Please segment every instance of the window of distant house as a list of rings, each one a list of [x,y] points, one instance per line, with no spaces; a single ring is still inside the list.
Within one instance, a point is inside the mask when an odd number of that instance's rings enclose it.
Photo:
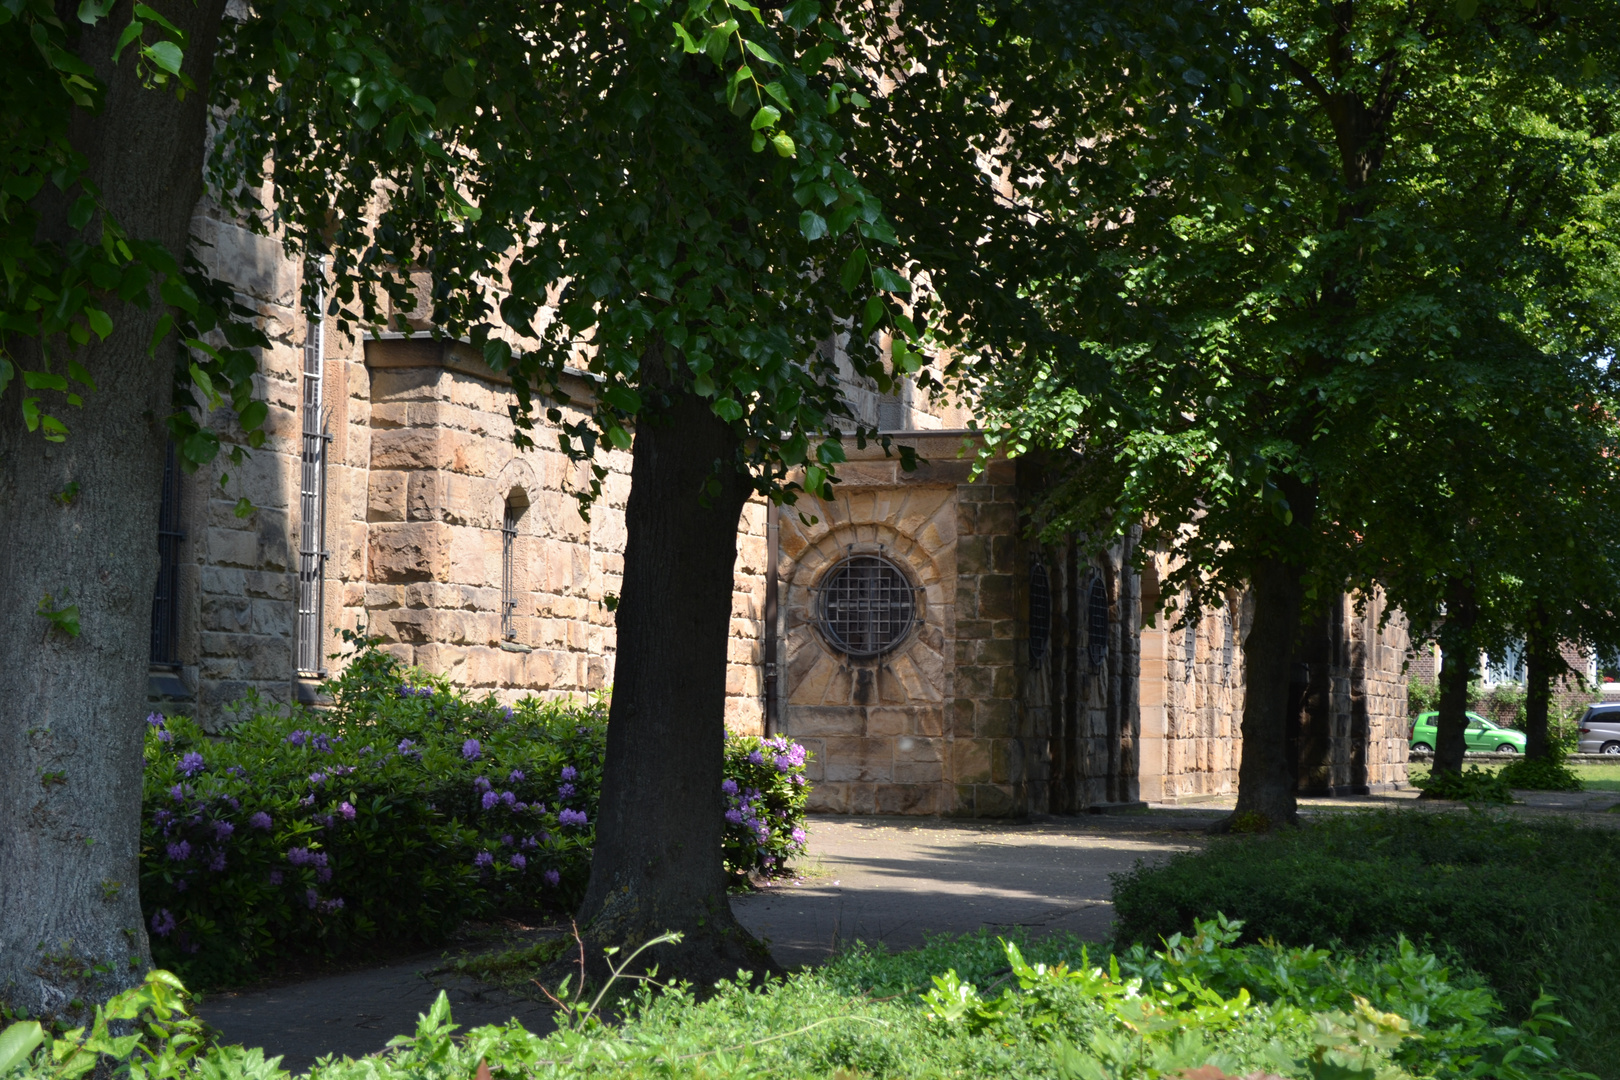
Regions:
[[[321,676],[325,674],[323,647],[324,591],[325,568],[329,553],[325,548],[325,503],[328,448],[331,440],[323,407],[324,360],[324,323],[318,316],[307,320],[302,384],[302,430],[297,618],[297,670],[300,675]],[[313,310],[320,312],[324,306],[324,290],[317,288]]]
[[[179,666],[178,647],[178,580],[180,545],[186,537],[181,528],[181,505],[180,472],[177,466],[176,449],[172,441],[167,444],[161,495],[158,533],[159,571],[153,602],[150,647],[150,662],[153,666],[174,668]]]
[[[503,508],[502,535],[501,635],[503,640],[516,640],[515,616],[517,607],[516,558],[516,543],[519,521],[527,504],[520,493],[516,492],[508,496]]]

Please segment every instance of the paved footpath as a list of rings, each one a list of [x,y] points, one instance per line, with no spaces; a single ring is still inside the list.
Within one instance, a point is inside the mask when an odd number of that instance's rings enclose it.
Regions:
[[[928,934],[965,932],[984,926],[1024,926],[1036,933],[1066,930],[1093,941],[1107,937],[1112,917],[1110,874],[1131,868],[1138,859],[1159,860],[1199,842],[1197,829],[1213,817],[1203,808],[1146,815],[1080,817],[1021,823],[990,823],[897,819],[811,819],[809,852],[800,881],[733,898],[733,910],[750,931],[769,940],[773,954],[786,967],[817,963],[853,940],[882,943],[895,950],[921,944]],[[549,1008],[471,980],[435,973],[446,961],[442,950],[366,970],[258,989],[211,994],[197,1011],[229,1041],[263,1047],[296,1073],[324,1054],[359,1056],[380,1050],[392,1036],[409,1033],[442,988],[450,995],[454,1020],[465,1028],[516,1018],[533,1031],[552,1028]],[[529,930],[504,941],[531,941],[554,930]]]

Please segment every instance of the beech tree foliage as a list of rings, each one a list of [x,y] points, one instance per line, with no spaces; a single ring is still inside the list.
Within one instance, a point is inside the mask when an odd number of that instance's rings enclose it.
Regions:
[[[1253,589],[1257,614],[1246,644],[1244,750],[1237,815],[1247,825],[1292,821],[1296,807],[1284,743],[1287,684],[1302,611],[1393,563],[1420,577],[1446,573],[1408,522],[1357,516],[1432,466],[1405,432],[1430,406],[1485,438],[1551,410],[1532,436],[1556,440],[1572,410],[1607,401],[1614,304],[1615,88],[1620,7],[1600,0],[1371,0],[1071,5],[1001,1],[965,14],[957,4],[910,3],[884,58],[900,78],[863,148],[905,160],[880,193],[904,240],[927,252],[929,280],[945,313],[929,330],[959,351],[955,374],[984,409],[987,450],[1067,449],[1080,452],[1043,509],[1047,527],[1107,537],[1144,522],[1147,542],[1177,559],[1165,594],[1185,590],[1194,609],[1215,604],[1235,585]],[[961,174],[923,167],[950,157],[974,159],[994,181],[963,195]]]

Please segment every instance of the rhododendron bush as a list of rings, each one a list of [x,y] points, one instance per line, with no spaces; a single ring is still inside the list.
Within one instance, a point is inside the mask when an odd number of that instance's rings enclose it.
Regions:
[[[188,719],[152,714],[146,736],[141,891],[155,962],[203,985],[245,978],[289,954],[341,955],[372,939],[438,940],[464,920],[514,910],[572,910],[587,883],[605,743],[607,701],[549,702],[530,697],[505,707],[493,697],[472,698],[377,651],[375,640],[353,637],[358,650],[341,675],[326,685],[334,705],[315,711],[245,702],[246,719],[213,738]],[[804,844],[805,749],[784,739],[730,738],[727,743],[725,780],[716,809],[726,814],[725,868],[734,878],[779,873]]]

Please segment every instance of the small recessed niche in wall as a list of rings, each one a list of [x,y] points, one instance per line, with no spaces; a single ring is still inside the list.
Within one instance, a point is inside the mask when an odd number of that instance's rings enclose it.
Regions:
[[[901,568],[882,554],[851,554],[831,567],[815,588],[815,622],[824,640],[833,649],[856,660],[880,657],[898,647],[912,631],[917,615],[916,589]]]

